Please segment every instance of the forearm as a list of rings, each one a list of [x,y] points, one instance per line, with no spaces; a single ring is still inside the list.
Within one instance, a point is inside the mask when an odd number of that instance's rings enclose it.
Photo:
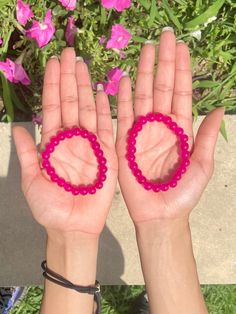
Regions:
[[[73,232],[62,235],[58,235],[58,233],[48,232],[47,251],[46,255],[48,268],[59,274],[75,284],[85,286],[91,285],[95,284],[96,276],[96,269],[98,245],[98,238],[95,236],[88,236],[78,232],[74,233]],[[94,304],[93,295],[79,293],[71,289],[65,288],[46,280],[43,300],[40,314],[49,314],[53,313],[62,314],[66,313],[69,314],[79,313],[88,314],[92,314]]]
[[[208,313],[204,302],[199,283],[196,266],[193,254],[191,236],[188,220],[159,221],[145,222],[136,227],[136,233],[143,273],[149,298],[151,314],[174,314],[178,313],[185,314],[204,314]]]

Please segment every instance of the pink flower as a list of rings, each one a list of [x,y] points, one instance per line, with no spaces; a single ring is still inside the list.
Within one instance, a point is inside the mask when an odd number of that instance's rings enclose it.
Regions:
[[[25,26],[28,20],[34,16],[34,15],[30,8],[30,5],[25,3],[21,0],[17,0],[16,11],[16,13],[17,19],[19,23]]]
[[[3,44],[3,40],[0,36],[0,46]]]
[[[77,31],[77,27],[75,25],[75,20],[73,16],[70,16],[68,19],[68,21],[65,34],[66,39],[67,43],[71,46],[75,45],[74,44],[75,35]]]
[[[104,86],[104,90],[107,95],[111,95],[115,96],[118,92],[119,88],[119,82],[121,78],[123,73],[121,69],[117,67],[109,71],[107,75],[108,79],[108,82],[105,82]]]
[[[101,3],[102,1],[102,6],[105,8],[109,9],[114,8],[119,12],[123,11],[131,6],[131,0],[102,0]]]
[[[32,117],[32,122],[36,125],[42,125],[43,120],[42,115],[33,114]]]
[[[75,10],[76,8],[76,0],[59,0],[66,9],[67,10]]]
[[[5,62],[0,62],[0,70],[3,71],[4,74],[6,78],[10,81],[14,83],[18,83],[20,82],[24,85],[29,85],[31,82],[21,63],[14,62],[8,58],[7,58]]]
[[[131,35],[122,25],[118,24],[112,26],[112,32],[111,37],[107,43],[106,48],[115,48],[120,49],[125,48],[128,44],[132,36]]]
[[[102,35],[99,41],[99,44],[102,45],[106,43],[107,39],[108,38],[104,35]]]
[[[52,21],[52,13],[50,8],[47,12],[44,20],[43,23],[37,22],[39,21],[34,20],[33,23],[32,27],[26,31],[26,36],[29,38],[34,39],[37,41],[38,45],[40,48],[46,45],[50,41],[53,36],[55,32],[55,28]]]

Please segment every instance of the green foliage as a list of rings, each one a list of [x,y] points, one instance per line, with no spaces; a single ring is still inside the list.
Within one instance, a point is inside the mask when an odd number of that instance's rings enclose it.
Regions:
[[[191,53],[194,82],[193,105],[193,113],[196,118],[199,113],[206,113],[219,106],[224,106],[228,112],[235,113],[236,109],[235,103],[236,97],[235,87],[236,79],[236,65],[235,61],[236,53],[236,22],[235,15],[236,3],[231,0],[201,0],[193,1],[179,0],[175,1],[133,0],[131,8],[120,13],[113,10],[106,10],[101,6],[100,1],[88,0],[84,1],[78,0],[76,11],[66,11],[58,1],[40,0],[28,0],[37,20],[43,19],[48,8],[53,9],[53,21],[57,30],[53,40],[43,49],[38,48],[35,42],[25,37],[23,28],[15,19],[15,0],[0,0],[0,37],[3,37],[4,44],[0,49],[0,60],[5,60],[6,56],[14,60],[23,53],[25,54],[23,64],[32,81],[31,85],[26,87],[19,84],[13,86],[16,95],[21,104],[13,102],[16,120],[26,116],[26,112],[35,112],[40,111],[43,74],[46,63],[49,57],[54,54],[59,55],[63,48],[67,45],[64,37],[67,20],[69,16],[73,15],[77,21],[78,29],[75,46],[77,54],[83,56],[89,63],[92,78],[94,83],[100,80],[106,80],[106,74],[108,70],[117,66],[130,69],[130,75],[135,82],[136,70],[140,49],[145,40],[150,39],[158,41],[163,27],[168,25],[174,27],[178,39],[182,39],[189,45]],[[104,35],[109,38],[112,25],[118,23],[123,24],[131,33],[133,37],[129,45],[125,50],[126,59],[120,59],[119,54],[111,49],[106,49],[104,45],[99,45],[99,39]],[[13,114],[8,103],[4,101],[7,112],[0,116],[5,121],[13,120]],[[115,115],[116,101],[115,97],[110,98],[114,116]],[[0,82],[0,97],[3,97],[3,84]],[[196,38],[196,31],[200,34],[201,40]],[[30,26],[30,21],[25,28]]]
[[[144,286],[102,286],[102,314],[128,314],[131,308],[132,303],[137,296],[144,290]],[[210,314],[236,314],[236,285],[206,285],[202,287],[202,291]],[[10,314],[38,314],[42,297],[43,289],[40,287],[29,287],[28,292],[24,299],[11,310]]]

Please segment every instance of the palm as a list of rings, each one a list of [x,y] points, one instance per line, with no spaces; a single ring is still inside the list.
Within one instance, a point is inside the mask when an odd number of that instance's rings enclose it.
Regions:
[[[134,101],[134,111],[133,113],[129,78],[125,78],[121,83],[119,95],[118,118],[118,129],[116,147],[119,160],[119,180],[124,197],[132,218],[136,223],[153,219],[172,218],[178,218],[189,215],[190,211],[197,203],[211,176],[213,167],[212,153],[207,149],[213,150],[213,145],[217,135],[223,110],[213,112],[204,122],[199,130],[195,146],[193,141],[191,98],[191,83],[190,60],[187,47],[181,43],[176,46],[174,34],[167,32],[162,35],[159,50],[159,60],[155,82],[153,82],[153,69],[155,57],[154,46],[145,44],[140,56]],[[184,128],[189,137],[189,142],[191,153],[190,165],[177,186],[166,191],[157,193],[145,190],[136,180],[128,166],[128,162],[125,156],[126,152],[126,136],[128,129],[132,126],[135,116],[144,115],[151,111],[167,113],[177,124]],[[178,165],[178,154],[177,139],[175,135],[161,123],[153,122],[145,125],[137,137],[136,150],[136,160],[145,177],[149,179],[160,179],[165,182],[171,176]]]
[[[61,58],[61,64],[55,59],[49,61],[45,73],[43,97],[43,128],[41,146],[42,150],[51,137],[61,128],[78,125],[96,134],[107,161],[108,170],[106,174],[107,178],[102,189],[98,190],[95,194],[83,196],[81,195],[75,196],[68,192],[51,181],[45,170],[40,169],[35,145],[26,130],[17,127],[14,132],[17,149],[22,168],[22,187],[28,203],[36,220],[47,228],[66,231],[80,231],[88,233],[99,234],[103,227],[114,193],[117,177],[117,161],[113,138],[112,126],[107,96],[102,92],[97,93],[96,106],[94,101],[89,77],[86,65],[82,62],[76,63],[73,48],[68,48],[63,51]],[[97,161],[88,141],[78,136],[65,140],[60,143],[50,157],[51,164],[56,170],[57,174],[75,185],[93,183],[97,173]]]

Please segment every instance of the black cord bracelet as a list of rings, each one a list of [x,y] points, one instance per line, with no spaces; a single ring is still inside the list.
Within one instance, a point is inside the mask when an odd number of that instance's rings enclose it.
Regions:
[[[51,270],[47,267],[47,263],[46,260],[41,263],[41,266],[43,270],[43,276],[50,281],[63,287],[75,290],[76,291],[82,293],[92,294],[94,295],[94,299],[97,303],[97,307],[96,314],[101,314],[101,300],[100,285],[98,281],[96,281],[95,285],[87,286],[74,285],[74,284],[60,275]]]

